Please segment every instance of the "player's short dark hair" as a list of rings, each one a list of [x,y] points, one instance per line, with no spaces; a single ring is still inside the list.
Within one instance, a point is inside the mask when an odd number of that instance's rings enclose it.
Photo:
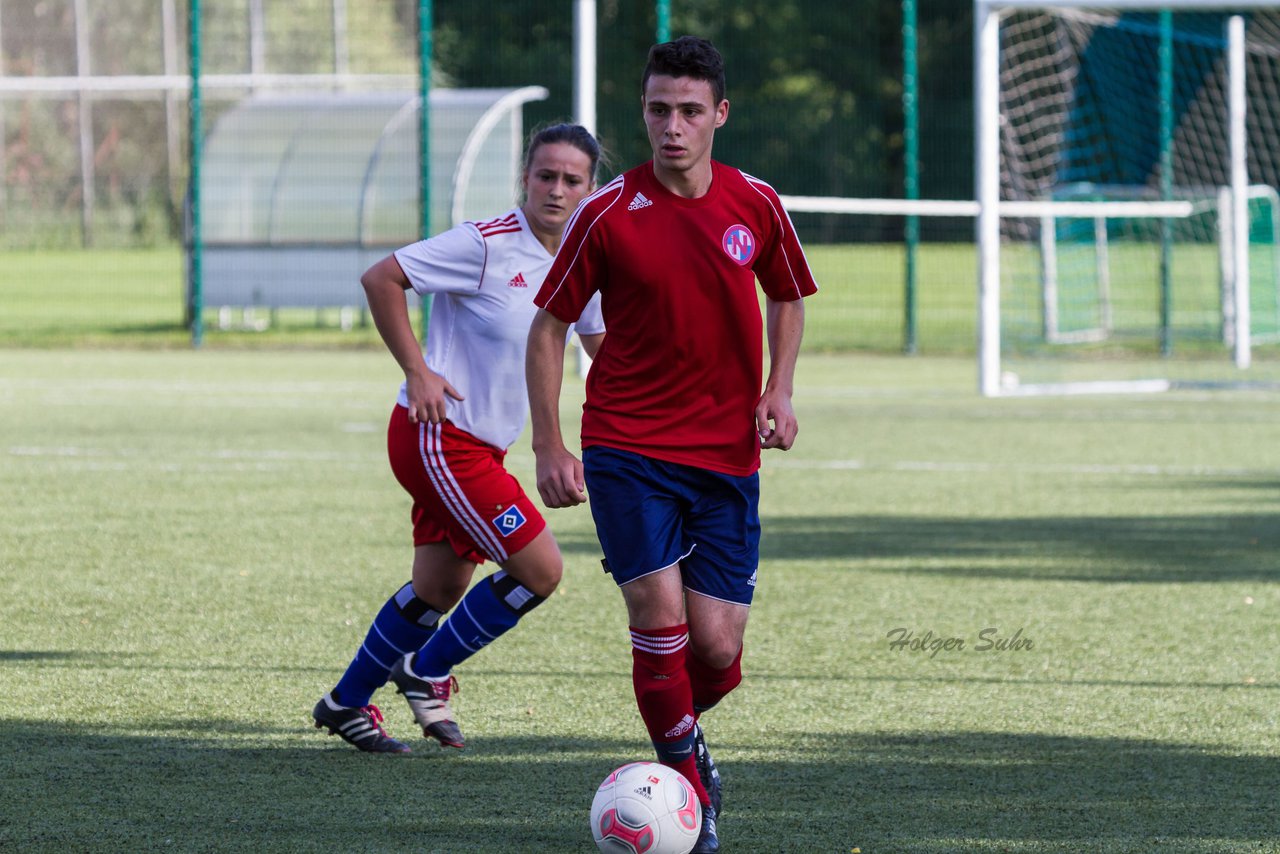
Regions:
[[[600,164],[605,155],[597,139],[582,125],[562,122],[535,129],[531,134],[525,151],[524,164],[524,171],[528,173],[537,149],[544,145],[554,143],[566,143],[580,150],[589,157],[591,166],[589,177],[594,181]]]
[[[654,75],[689,78],[707,81],[711,87],[714,103],[718,105],[725,97],[725,75],[723,57],[710,41],[695,36],[683,36],[672,41],[651,46],[642,78],[642,93],[646,89],[648,80]]]

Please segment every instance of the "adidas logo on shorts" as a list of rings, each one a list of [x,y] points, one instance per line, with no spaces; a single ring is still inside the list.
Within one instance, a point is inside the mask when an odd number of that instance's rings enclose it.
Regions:
[[[637,192],[627,207],[628,211],[635,211],[653,205],[653,202],[643,195],[643,193]]]

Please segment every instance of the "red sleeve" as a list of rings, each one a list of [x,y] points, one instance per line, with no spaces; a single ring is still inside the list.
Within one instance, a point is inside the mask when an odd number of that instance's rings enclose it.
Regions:
[[[601,220],[622,194],[622,175],[583,201],[569,221],[559,249],[534,302],[562,321],[571,323],[577,320],[594,293],[602,289],[607,272],[600,249],[602,237]]]
[[[763,181],[744,175],[750,187],[762,197],[772,229],[758,259],[752,267],[766,295],[774,301],[790,301],[808,296],[816,292],[818,288],[790,218],[773,188]]]

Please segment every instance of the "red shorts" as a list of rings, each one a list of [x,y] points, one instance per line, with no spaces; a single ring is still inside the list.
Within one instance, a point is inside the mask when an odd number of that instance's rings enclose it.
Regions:
[[[532,541],[547,525],[516,479],[503,466],[505,453],[447,422],[410,424],[406,407],[395,406],[388,426],[388,450],[391,467],[398,481],[413,498],[412,518],[414,546],[446,541],[460,557],[482,564],[487,559],[501,564]]]

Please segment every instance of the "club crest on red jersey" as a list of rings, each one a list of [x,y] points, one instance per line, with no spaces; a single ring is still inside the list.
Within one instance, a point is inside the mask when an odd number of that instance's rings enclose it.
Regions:
[[[751,231],[745,226],[738,223],[729,227],[725,232],[722,238],[722,247],[728,256],[736,263],[741,266],[747,265],[754,255],[755,239]]]

